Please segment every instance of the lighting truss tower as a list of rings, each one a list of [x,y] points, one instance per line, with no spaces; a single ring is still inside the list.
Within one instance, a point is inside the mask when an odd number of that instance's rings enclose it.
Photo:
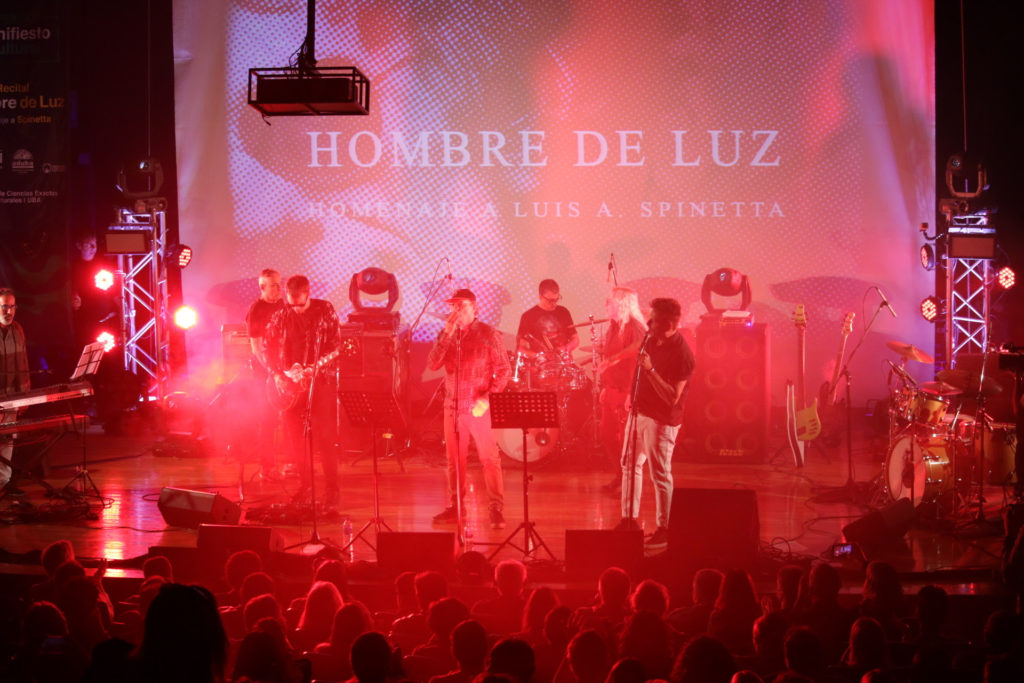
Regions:
[[[995,254],[995,229],[988,224],[988,213],[951,216],[946,238],[946,312],[944,348],[944,361],[948,368],[961,353],[982,353],[986,350],[989,338],[990,312],[990,286],[992,282],[992,260]]]
[[[147,397],[161,400],[165,397],[170,365],[169,310],[166,252],[165,212],[158,210],[146,213],[137,213],[128,209],[120,209],[118,224],[110,226],[110,232],[120,233],[126,242],[139,246],[118,254],[118,269],[121,275],[121,302],[125,369],[133,373],[145,382]]]

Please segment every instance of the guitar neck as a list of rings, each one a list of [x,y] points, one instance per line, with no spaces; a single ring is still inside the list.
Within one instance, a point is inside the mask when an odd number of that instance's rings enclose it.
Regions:
[[[806,367],[805,360],[805,327],[798,325],[797,332],[797,368],[798,370],[795,388],[796,399],[795,403],[798,409],[802,409],[806,405],[805,382],[805,371]]]

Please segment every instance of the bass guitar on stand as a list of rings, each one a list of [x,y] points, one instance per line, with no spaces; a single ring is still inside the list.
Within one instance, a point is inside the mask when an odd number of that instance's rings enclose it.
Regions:
[[[803,304],[798,304],[794,312],[794,321],[797,331],[797,380],[795,384],[791,381],[787,383],[787,437],[796,467],[803,467],[807,442],[814,441],[821,433],[821,423],[817,413],[818,398],[809,406],[805,406],[805,335],[807,323]]]

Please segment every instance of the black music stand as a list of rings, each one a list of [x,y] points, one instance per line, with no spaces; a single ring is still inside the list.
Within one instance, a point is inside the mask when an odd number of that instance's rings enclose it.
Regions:
[[[73,477],[60,491],[63,496],[72,495],[82,498],[95,498],[102,501],[103,497],[88,471],[87,462],[87,441],[86,436],[88,425],[88,419],[83,412],[83,422],[80,434],[82,460]],[[71,382],[82,381],[96,374],[104,354],[104,342],[94,342],[84,346],[77,364],[70,378]],[[73,400],[69,405],[69,413],[74,423]]]
[[[524,559],[538,559],[534,556],[542,547],[552,561],[556,559],[535,528],[535,523],[529,519],[529,482],[531,478],[528,473],[527,430],[533,428],[557,428],[559,424],[558,417],[558,397],[556,392],[502,392],[490,394],[489,398],[492,429],[509,428],[518,428],[522,430],[523,448],[523,509],[524,519],[498,547],[489,555],[490,560],[505,546],[510,546],[522,552]],[[524,533],[523,547],[518,546],[512,541],[521,529]]]
[[[352,424],[370,427],[372,447],[373,501],[374,510],[373,515],[343,547],[342,552],[348,551],[357,540],[361,540],[376,553],[377,548],[363,536],[372,526],[378,536],[382,527],[390,532],[391,528],[382,518],[380,512],[377,441],[377,430],[382,429],[381,436],[389,441],[393,437],[392,430],[396,428],[402,428],[404,424],[403,414],[393,392],[377,393],[362,391],[339,391],[339,400],[349,419]]]

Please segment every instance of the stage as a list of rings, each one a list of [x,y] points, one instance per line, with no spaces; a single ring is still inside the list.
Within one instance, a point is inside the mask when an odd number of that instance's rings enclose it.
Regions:
[[[88,470],[103,500],[90,500],[88,517],[67,507],[61,498],[47,498],[41,485],[27,481],[20,484],[26,495],[5,498],[0,505],[5,523],[0,529],[0,546],[8,563],[57,539],[69,539],[84,562],[103,556],[112,562],[108,576],[131,575],[129,560],[145,555],[154,546],[195,548],[197,531],[167,526],[157,505],[162,487],[218,493],[241,504],[243,525],[289,501],[299,485],[295,476],[278,481],[260,481],[255,463],[240,463],[219,452],[204,458],[167,455],[176,449],[156,435],[110,436],[93,426],[87,437]],[[761,558],[756,578],[762,591],[772,592],[776,567],[781,563],[819,558],[834,561],[846,572],[848,590],[859,586],[864,562],[859,557],[832,558],[832,545],[841,541],[841,527],[864,516],[871,508],[851,502],[829,502],[828,487],[840,487],[848,480],[844,446],[808,451],[806,466],[798,470],[785,450],[768,465],[734,465],[675,462],[673,470],[676,489],[754,490],[760,526]],[[1000,514],[1010,492],[990,485],[986,489],[985,517],[994,524],[977,524],[975,509],[963,508],[958,515],[943,513],[936,519],[919,519],[901,541],[870,553],[868,558],[890,561],[908,582],[941,584],[951,593],[972,594],[1000,592],[995,578],[1002,547]],[[572,453],[554,454],[531,471],[529,515],[556,561],[546,576],[558,578],[557,568],[565,559],[567,530],[612,529],[620,519],[618,495],[603,490],[614,474],[610,466]],[[419,430],[410,451],[379,457],[380,509],[382,519],[393,531],[454,531],[454,525],[436,526],[431,518],[444,507],[444,467],[440,442],[429,437],[429,430]],[[366,453],[349,451],[341,457],[339,505],[319,518],[319,536],[341,545],[346,516],[357,532],[373,514],[372,458]],[[471,453],[467,510],[475,550],[491,556],[496,544],[506,539],[523,517],[522,470],[504,460],[506,530],[490,530],[479,465]],[[865,419],[854,432],[854,472],[859,491],[871,494],[870,482],[879,474],[887,439],[874,433]],[[81,460],[80,443],[73,437],[64,438],[53,451],[47,482],[59,490],[72,479]],[[271,524],[287,545],[310,539],[311,524],[283,521]],[[653,531],[654,504],[646,475],[640,517],[649,533]],[[369,543],[355,542],[352,560],[375,563],[375,554]],[[492,559],[523,558],[521,551],[505,546]],[[7,563],[6,572],[23,572],[26,568]],[[542,548],[533,559],[549,559]],[[522,547],[522,531],[514,540]]]

